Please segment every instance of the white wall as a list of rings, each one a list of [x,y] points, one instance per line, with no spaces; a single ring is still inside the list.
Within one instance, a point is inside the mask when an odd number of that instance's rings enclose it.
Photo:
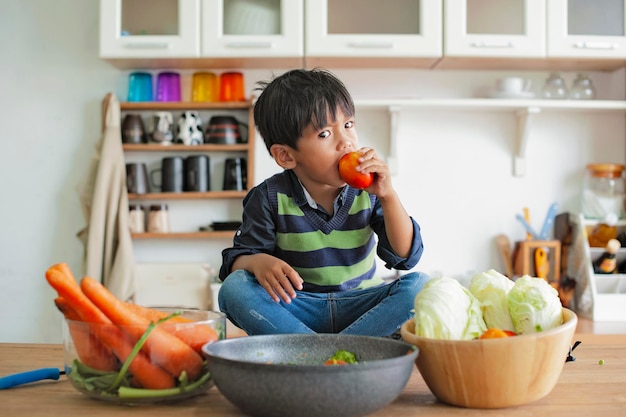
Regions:
[[[82,272],[83,246],[75,236],[85,225],[75,186],[83,179],[99,138],[101,101],[109,90],[125,100],[128,71],[121,71],[98,59],[98,2],[94,0],[4,0],[0,21],[0,34],[6,41],[0,44],[0,136],[5,151],[0,152],[2,207],[0,219],[0,312],[13,318],[0,322],[0,342],[60,342],[60,315],[53,306],[54,293],[43,279],[46,268],[56,262],[66,261],[78,276]],[[525,235],[513,217],[525,206],[529,206],[535,227],[539,228],[548,205],[555,201],[565,210],[577,210],[577,195],[584,165],[589,162],[624,162],[626,153],[624,114],[541,113],[536,119],[527,148],[527,176],[511,176],[516,123],[513,113],[482,111],[432,110],[403,110],[400,116],[399,173],[394,182],[408,210],[421,223],[426,249],[418,269],[435,275],[442,274],[464,279],[470,272],[500,266],[492,240],[497,233],[507,233],[513,241]],[[499,76],[510,72],[417,71],[408,69],[383,71],[363,70],[337,70],[357,99],[375,97],[469,97],[479,94]],[[362,144],[374,145],[383,155],[388,144],[388,118],[384,111],[358,110],[357,123]],[[182,242],[173,250],[162,242],[154,253],[165,253],[173,259],[204,262],[219,266],[221,242],[186,250],[191,244]],[[602,98],[624,99],[624,72],[591,74]],[[259,181],[278,170],[259,139],[255,175]],[[245,71],[249,90],[256,80],[269,78],[271,71]],[[528,72],[538,89],[547,72]],[[148,253],[137,251],[142,260],[150,260]],[[575,74],[565,73],[568,83]]]

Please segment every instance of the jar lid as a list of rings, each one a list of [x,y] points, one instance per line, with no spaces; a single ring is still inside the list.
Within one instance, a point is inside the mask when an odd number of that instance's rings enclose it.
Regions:
[[[150,205],[150,211],[168,210],[168,208],[167,204],[153,204],[155,205]]]
[[[593,177],[610,178],[619,178],[622,174],[625,168],[625,166],[621,164],[603,163],[596,163],[594,164],[588,164],[586,167]]]
[[[134,210],[139,211],[143,210],[143,206],[140,204],[129,204],[129,210],[132,211]]]

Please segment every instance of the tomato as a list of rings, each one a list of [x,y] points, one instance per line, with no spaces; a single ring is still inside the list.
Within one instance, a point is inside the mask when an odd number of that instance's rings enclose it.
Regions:
[[[323,365],[347,365],[348,363],[342,360],[334,359],[329,359],[323,363],[325,364]]]
[[[509,336],[515,336],[518,334],[514,332],[509,330],[504,330],[505,333]]]
[[[500,338],[509,337],[509,333],[508,335],[505,331],[495,328],[488,328],[479,338],[479,339],[483,339]]]
[[[363,155],[359,152],[356,151],[345,154],[339,161],[339,172],[344,181],[352,187],[360,189],[364,189],[370,186],[374,180],[374,174],[372,173],[365,174],[356,170],[356,168],[360,163],[358,159]]]

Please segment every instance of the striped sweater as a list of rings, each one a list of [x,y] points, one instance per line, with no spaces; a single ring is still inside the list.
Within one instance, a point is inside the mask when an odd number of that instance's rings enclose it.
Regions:
[[[364,191],[349,187],[339,210],[328,221],[307,204],[299,206],[294,202],[285,172],[274,176],[267,180],[270,207],[275,216],[276,234],[276,246],[274,255],[288,263],[300,274],[304,281],[304,290],[312,292],[331,292],[367,288],[384,283],[375,273],[376,239],[370,224],[375,197]]]

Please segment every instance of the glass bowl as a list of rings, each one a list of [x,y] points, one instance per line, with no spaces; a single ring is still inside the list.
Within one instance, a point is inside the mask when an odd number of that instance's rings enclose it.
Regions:
[[[91,323],[65,319],[63,325],[64,360],[67,377],[76,389],[89,397],[115,403],[133,405],[178,401],[204,393],[214,385],[202,353],[202,346],[226,337],[226,316],[219,312],[203,310],[167,308],[148,308],[135,306],[138,311],[142,309],[148,314],[156,312],[159,317],[150,320],[154,322],[165,315],[170,318],[154,326],[146,338],[146,328],[139,326]]]

